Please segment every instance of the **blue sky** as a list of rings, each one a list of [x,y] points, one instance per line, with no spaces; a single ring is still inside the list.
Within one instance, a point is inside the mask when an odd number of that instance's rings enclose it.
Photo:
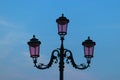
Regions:
[[[32,60],[29,56],[29,51],[27,43],[34,33],[38,39],[42,42],[41,47],[39,62],[42,62],[46,64],[50,61],[49,60],[52,50],[58,48],[60,45],[59,37],[57,33],[57,30],[56,19],[61,16],[62,12],[70,21],[68,28],[68,33],[65,37],[65,48],[69,49],[73,52],[73,56],[75,60],[76,63],[78,64],[86,62],[86,60],[83,56],[83,46],[81,45],[82,41],[86,40],[89,35],[96,43],[94,54],[94,58],[92,60],[91,66],[86,70],[77,70],[72,67],[72,65],[65,64],[65,68],[64,72],[65,74],[64,79],[67,80],[119,80],[120,78],[120,64],[119,60],[120,52],[120,16],[120,4],[119,6],[120,1],[118,0],[42,0],[6,0],[1,0],[0,3],[0,52],[1,50],[0,57],[0,79],[3,80],[59,80],[59,73],[58,64],[54,64],[50,69],[44,70],[39,70],[35,68],[34,68]]]

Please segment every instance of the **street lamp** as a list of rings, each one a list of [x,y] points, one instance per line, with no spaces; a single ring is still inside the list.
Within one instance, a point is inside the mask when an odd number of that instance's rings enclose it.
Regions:
[[[58,27],[58,33],[61,37],[65,37],[63,36],[67,34],[67,28],[69,21],[66,17],[65,18],[63,13],[62,16],[57,19],[56,20]]]
[[[37,64],[37,58],[39,57],[40,51],[40,45],[41,43],[35,36],[34,34],[32,39],[30,39],[30,41],[28,43],[30,51],[30,55],[33,59],[34,66],[39,69],[47,69],[52,66],[53,63],[57,63],[55,64],[59,63],[59,64],[60,80],[64,80],[63,79],[64,64],[65,62],[69,64],[70,62],[74,68],[79,69],[81,70],[86,69],[89,67],[91,60],[92,56],[93,58],[94,46],[97,44],[91,40],[89,36],[88,39],[83,42],[82,43],[83,47],[84,45],[84,56],[87,60],[87,62],[79,65],[76,64],[73,58],[72,52],[69,50],[65,48],[64,47],[64,37],[67,33],[67,29],[69,21],[69,19],[67,19],[62,13],[62,16],[57,19],[56,20],[58,27],[58,33],[60,36],[61,44],[60,48],[54,49],[52,52],[51,57],[49,63],[45,65],[46,64],[41,63]]]

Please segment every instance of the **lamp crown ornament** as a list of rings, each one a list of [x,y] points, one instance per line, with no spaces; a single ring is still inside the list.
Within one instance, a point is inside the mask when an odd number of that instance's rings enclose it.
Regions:
[[[70,23],[69,22],[69,18],[68,20],[65,16],[64,18],[64,14],[62,14],[62,16],[57,19],[56,18],[56,22],[62,25]]]
[[[88,39],[83,42],[82,45],[88,47],[92,47],[96,45],[95,42],[93,42],[90,38],[90,36],[88,36]]]

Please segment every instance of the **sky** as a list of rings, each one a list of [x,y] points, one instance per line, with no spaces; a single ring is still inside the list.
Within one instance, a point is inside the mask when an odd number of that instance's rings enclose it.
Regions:
[[[64,73],[64,80],[120,80],[120,45],[120,4],[119,6],[120,0],[33,0],[0,0],[0,80],[59,80],[59,71],[58,64],[53,64],[51,68],[44,70],[40,70],[35,68],[32,60],[30,57],[29,53],[29,49],[27,43],[32,37],[34,35],[42,42],[40,50],[40,56],[38,60],[38,62],[46,64],[48,63],[51,55],[52,50],[59,48],[60,44],[60,39],[58,34],[57,29],[56,19],[61,16],[62,13],[64,13],[64,16],[68,18],[70,21],[69,25],[68,23],[68,29],[66,37],[65,35],[64,47],[72,51],[74,59],[76,63],[76,64],[85,63],[86,59],[85,60],[84,55],[83,46],[80,44],[85,40],[86,40],[89,35],[91,39],[96,42],[96,45],[94,51],[94,56],[91,61],[90,67],[88,69],[84,70],[78,70],[73,68],[71,64],[65,64]]]

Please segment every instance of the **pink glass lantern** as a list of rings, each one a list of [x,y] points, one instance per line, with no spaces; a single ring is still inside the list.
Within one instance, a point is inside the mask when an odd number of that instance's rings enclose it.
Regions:
[[[35,38],[35,36],[34,34],[32,39],[30,39],[30,41],[28,43],[30,51],[30,55],[32,58],[36,58],[39,57],[39,53],[40,47],[41,42],[39,41],[37,41],[39,40]]]
[[[87,58],[92,58],[93,57],[94,47],[96,44],[96,43],[89,39],[91,38],[89,36],[88,39],[83,42],[82,44],[84,47],[84,56]]]
[[[56,21],[58,25],[58,34],[61,36],[63,36],[67,34],[67,28],[69,21],[70,20],[65,17],[64,18],[64,14],[62,14],[62,16],[57,19],[56,20]]]

